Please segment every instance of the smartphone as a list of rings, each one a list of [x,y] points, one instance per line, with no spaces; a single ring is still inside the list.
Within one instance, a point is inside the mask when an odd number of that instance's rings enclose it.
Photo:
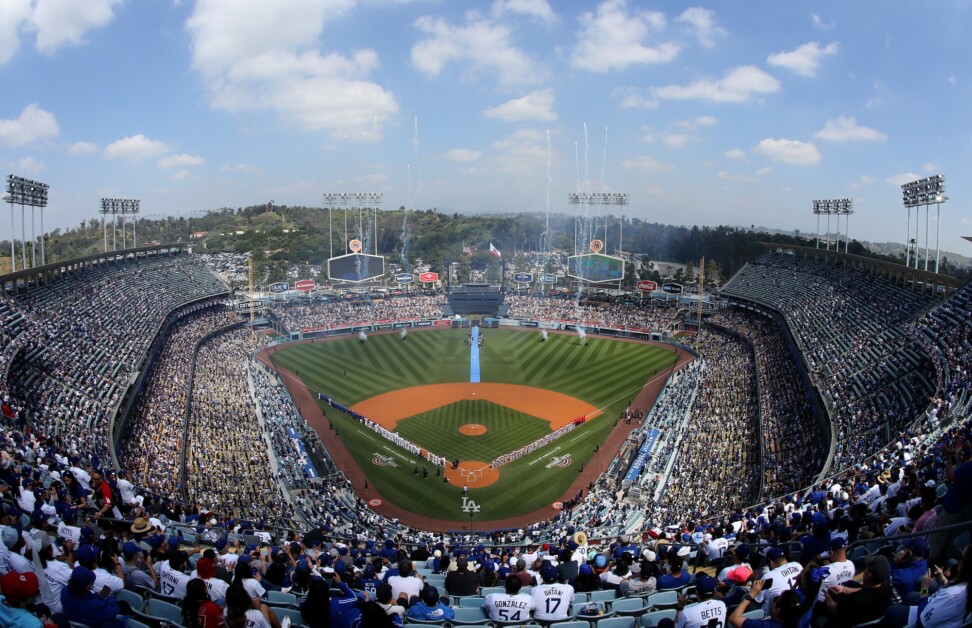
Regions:
[[[763,586],[763,590],[767,590],[772,588],[773,584],[773,580],[772,578],[768,578],[763,580],[764,585]]]
[[[100,592],[100,596],[105,599],[111,595],[111,590],[110,586],[104,585]]]

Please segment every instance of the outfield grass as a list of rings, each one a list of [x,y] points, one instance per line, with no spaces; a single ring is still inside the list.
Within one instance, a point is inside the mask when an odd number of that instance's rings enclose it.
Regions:
[[[502,467],[500,480],[491,486],[471,490],[469,495],[483,508],[475,520],[487,520],[527,513],[561,499],[582,465],[590,463],[595,448],[613,428],[615,419],[651,376],[667,369],[677,358],[671,350],[653,345],[615,341],[588,336],[586,346],[575,335],[551,334],[541,343],[539,331],[485,330],[486,341],[481,353],[481,382],[513,383],[549,389],[575,397],[605,411],[602,415],[547,446]],[[469,381],[469,349],[465,345],[466,329],[411,332],[403,342],[398,334],[371,335],[365,343],[354,338],[289,346],[276,351],[271,358],[283,368],[296,372],[311,390],[326,392],[348,406],[383,392],[430,383]],[[549,431],[549,423],[484,401],[461,402],[400,421],[397,431],[412,442],[444,455],[487,461],[537,439]],[[413,474],[424,465],[421,459],[389,443],[352,419],[324,406],[324,410],[373,486],[387,499],[411,511],[447,521],[468,522],[468,515],[460,510],[462,488],[443,483],[429,464],[429,480]],[[489,430],[482,436],[460,437],[458,429],[472,415]],[[570,454],[571,466],[546,468],[551,457]],[[372,463],[376,454],[392,458],[398,466],[377,466]],[[596,455],[613,457],[615,452],[601,452]]]

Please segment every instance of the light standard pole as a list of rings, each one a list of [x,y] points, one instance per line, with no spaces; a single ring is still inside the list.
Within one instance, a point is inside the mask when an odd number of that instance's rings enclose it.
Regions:
[[[11,204],[11,258],[12,270],[16,271],[15,229],[13,208],[14,204],[20,204],[22,216],[22,245],[21,252],[22,264],[21,268],[26,270],[25,206],[32,206],[32,234],[35,240],[32,244],[32,264],[36,267],[36,234],[34,230],[34,208],[42,208],[47,205],[49,185],[9,174],[7,179],[7,196],[3,199]],[[44,256],[42,248],[42,262]]]
[[[937,212],[936,253],[935,273],[939,272],[940,250],[940,204],[948,200],[945,191],[944,183],[945,179],[943,175],[936,175],[902,184],[903,203],[909,211],[908,218],[909,227],[908,234],[909,249],[906,265],[910,267],[910,207],[916,207],[915,251],[914,262],[914,268],[918,269],[919,247],[919,216],[920,208],[924,205],[926,213],[925,244],[925,257],[924,270],[928,271],[930,253],[929,233],[930,205],[935,203]]]

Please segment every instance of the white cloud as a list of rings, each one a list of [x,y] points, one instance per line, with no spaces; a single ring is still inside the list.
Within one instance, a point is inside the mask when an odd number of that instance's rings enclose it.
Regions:
[[[465,80],[473,80],[476,75],[484,73],[495,74],[503,85],[534,83],[540,80],[540,72],[534,60],[525,52],[513,45],[510,27],[472,16],[466,25],[452,25],[440,18],[425,16],[417,19],[414,25],[426,37],[413,46],[411,52],[411,63],[425,75],[431,77],[438,76],[447,64],[454,62],[469,63],[470,71],[462,73]]]
[[[220,170],[226,172],[240,172],[250,174],[260,174],[264,171],[256,166],[244,163],[238,163],[236,164],[228,164],[221,166]]]
[[[628,14],[625,0],[606,0],[597,7],[596,13],[585,12],[579,19],[581,27],[576,46],[571,54],[571,63],[574,67],[593,72],[606,72],[612,70],[622,70],[630,66],[663,63],[673,60],[679,52],[679,46],[671,42],[660,42],[653,46],[645,44],[649,36],[663,30],[665,26],[664,14],[654,12],[638,11]]]
[[[939,164],[931,162],[923,164],[922,169],[924,172],[929,173],[935,172],[941,170],[941,166]]]
[[[0,142],[12,147],[18,147],[40,139],[57,136],[60,130],[55,116],[39,107],[35,102],[25,107],[16,119],[0,119]]]
[[[756,170],[754,174],[758,176],[764,176],[772,171],[772,168],[771,168],[767,166]]]
[[[0,158],[0,169],[22,176],[35,176],[44,171],[46,167],[43,163],[36,160],[32,157],[28,156],[12,162]]]
[[[727,32],[725,29],[715,24],[714,13],[707,9],[700,7],[692,7],[685,10],[676,20],[676,21],[688,24],[694,32],[694,34],[699,44],[705,48],[711,48],[715,46],[715,41],[716,37],[726,36]]]
[[[666,131],[655,132],[648,126],[645,133],[642,137],[642,141],[649,143],[656,142],[660,142],[669,148],[677,149],[700,140],[697,136],[687,133],[674,133]]]
[[[557,21],[557,17],[547,1],[548,0],[497,0],[492,7],[492,13],[497,16],[501,16],[505,14],[512,14],[530,17],[537,19],[547,24],[551,24]]]
[[[792,165],[812,165],[817,163],[821,160],[821,156],[814,144],[785,138],[765,138],[752,151],[763,155],[775,162],[784,163]]]
[[[726,170],[719,170],[716,174],[717,178],[727,181],[740,182],[751,182],[755,180],[755,177],[751,175],[739,173],[731,173]]]
[[[29,32],[35,34],[35,49],[44,54],[53,54],[63,46],[83,44],[85,33],[108,24],[114,17],[114,8],[125,0],[33,0],[3,0],[0,4],[0,65],[7,63],[19,48],[21,35]]]
[[[153,140],[141,134],[123,138],[112,143],[104,148],[104,156],[109,159],[124,159],[134,161],[145,159],[167,152],[169,148],[164,142]]]
[[[36,31],[36,47],[39,52],[46,54],[52,54],[65,45],[77,45],[83,43],[86,31],[106,25],[114,18],[114,8],[125,0],[88,0],[82,3],[75,0],[37,0],[31,19],[32,29]]]
[[[457,148],[448,151],[445,155],[446,159],[456,162],[467,163],[479,160],[483,156],[483,152],[477,150]]]
[[[721,80],[703,79],[687,85],[672,85],[654,88],[652,93],[658,98],[678,100],[700,100],[712,102],[746,102],[751,100],[755,94],[774,93],[782,88],[778,80],[755,66],[748,65],[731,68]]]
[[[695,124],[699,126],[712,126],[718,123],[717,117],[711,116],[700,116],[695,119]]]
[[[631,159],[626,160],[621,163],[624,168],[635,170],[643,170],[659,172],[665,172],[674,170],[675,166],[667,162],[661,161],[649,156],[638,156]]]
[[[519,175],[532,171],[544,164],[548,158],[546,136],[544,132],[538,129],[522,128],[492,143],[492,147],[497,153],[494,159],[496,170],[506,173]]]
[[[20,43],[20,31],[24,22],[28,19],[31,13],[31,0],[4,0],[0,5],[0,65],[7,63],[18,50]]]
[[[181,181],[189,179],[192,175],[191,171],[187,169],[182,169],[175,172],[168,178],[173,181]]]
[[[885,179],[888,184],[899,187],[904,184],[923,178],[919,175],[911,172],[906,172],[893,175]]]
[[[701,116],[690,120],[677,120],[670,123],[670,126],[679,128],[690,129],[695,129],[700,127],[717,125],[718,121],[714,116]]]
[[[725,156],[731,159],[740,159],[746,156],[746,152],[738,148],[734,148],[729,150],[724,153]]]
[[[500,105],[486,110],[483,115],[488,118],[494,118],[511,122],[534,121],[552,121],[557,119],[557,113],[553,110],[554,100],[554,92],[551,88],[532,92],[526,96],[508,101]]]
[[[878,180],[874,177],[869,175],[862,175],[858,180],[854,182],[849,185],[850,190],[856,192],[860,191],[864,186],[873,184]]]
[[[623,109],[633,108],[642,109],[656,109],[659,105],[658,100],[649,96],[646,91],[636,87],[619,87],[612,91],[612,98],[620,100],[620,107]]]
[[[97,145],[93,143],[85,141],[78,141],[69,145],[67,148],[68,153],[74,156],[89,155],[97,153],[99,149]]]
[[[169,168],[201,165],[206,162],[202,157],[185,154],[178,154],[165,157],[159,160],[157,164],[159,168]]]
[[[836,119],[827,120],[823,129],[813,136],[819,139],[833,141],[883,141],[887,139],[887,135],[874,129],[862,126],[858,124],[855,118],[849,117],[841,116]]]
[[[377,54],[367,48],[346,54],[321,52],[317,47],[325,22],[341,16],[354,5],[354,0],[276,0],[272,2],[250,3],[233,0],[199,0],[186,24],[192,40],[192,65],[205,82],[210,107],[237,113],[254,110],[268,110],[276,113],[281,119],[302,129],[327,131],[334,137],[370,141],[379,139],[378,126],[399,110],[393,94],[365,78],[379,66]]]
[[[816,13],[811,13],[811,19],[814,27],[824,30],[832,30],[836,26],[835,22],[829,22],[831,23],[824,22],[822,18]]]
[[[818,42],[809,42],[798,47],[793,51],[770,54],[766,61],[771,65],[788,69],[799,75],[811,77],[815,75],[823,57],[837,54],[839,46],[837,42],[833,42],[822,48]]]

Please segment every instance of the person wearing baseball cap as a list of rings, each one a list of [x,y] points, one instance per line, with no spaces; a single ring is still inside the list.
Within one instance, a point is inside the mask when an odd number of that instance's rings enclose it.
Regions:
[[[37,576],[32,572],[23,573],[10,571],[0,579],[0,625],[5,626],[31,628],[41,628],[43,624],[40,619],[25,608],[25,604],[39,592],[39,582]]]
[[[790,589],[792,584],[796,581],[797,577],[803,570],[803,566],[798,562],[792,562],[788,561],[786,553],[783,549],[777,546],[772,546],[767,549],[765,556],[770,569],[761,580],[767,581],[760,590],[759,595],[755,597],[763,606],[764,615],[770,616],[773,608],[773,598]]]
[[[126,585],[131,588],[141,586],[154,590],[158,588],[157,576],[152,566],[151,556],[144,551],[141,546],[132,541],[123,543],[122,552],[123,561],[121,565],[124,574]]]
[[[558,568],[548,561],[543,561],[539,574],[542,583],[532,588],[530,593],[535,605],[535,619],[543,625],[559,621],[565,621],[570,618],[569,611],[574,595],[574,588],[569,584],[562,584],[558,582],[559,573]]]
[[[727,615],[727,608],[724,602],[714,598],[717,582],[715,578],[701,572],[697,576],[695,582],[697,594],[697,602],[693,604],[688,604],[688,598],[684,594],[678,597],[676,609],[676,628],[702,628],[712,625],[724,626]]]
[[[846,538],[836,536],[831,538],[830,549],[830,556],[827,565],[829,573],[822,583],[817,599],[818,602],[824,602],[826,591],[832,587],[853,580],[856,574],[856,568],[853,561],[847,559],[846,550]]]
[[[921,536],[906,539],[894,557],[894,562],[891,569],[891,583],[895,590],[902,599],[912,592],[916,591],[921,580],[928,570],[928,566],[925,558],[929,548],[928,542]]]
[[[469,569],[468,560],[465,555],[460,555],[456,561],[456,570],[448,573],[445,579],[444,585],[447,593],[451,596],[470,596],[477,595],[479,590],[479,579],[478,574],[474,571]]]
[[[125,619],[117,619],[120,609],[116,599],[111,594],[92,593],[91,588],[95,581],[95,572],[83,566],[76,566],[73,571],[67,587],[61,590],[61,598],[64,616],[70,621],[83,623],[87,625],[108,628],[123,628],[126,624]]]
[[[427,584],[420,592],[419,600],[407,609],[406,616],[411,619],[415,619],[421,621],[443,621],[453,619],[455,615],[455,611],[441,602],[438,590],[435,586]]]

